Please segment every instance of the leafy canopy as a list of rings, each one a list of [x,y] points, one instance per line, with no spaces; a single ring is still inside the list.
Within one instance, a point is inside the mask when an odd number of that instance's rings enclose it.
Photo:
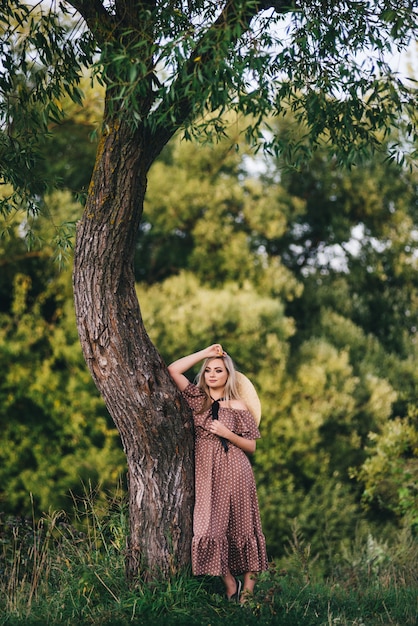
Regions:
[[[293,163],[321,141],[330,142],[339,159],[351,163],[376,146],[392,127],[402,127],[404,135],[391,146],[391,158],[406,159],[408,140],[417,138],[415,84],[392,71],[386,59],[391,51],[405,49],[417,28],[417,12],[412,1],[377,0],[343,1],[328,0],[300,2],[241,0],[234,1],[182,0],[105,1],[40,2],[32,6],[18,0],[11,0],[0,7],[0,178],[14,189],[2,204],[5,211],[23,205],[36,212],[47,182],[35,175],[41,140],[48,132],[50,123],[62,119],[60,100],[65,94],[82,103],[81,79],[88,69],[107,89],[105,123],[115,115],[147,134],[150,141],[159,135],[158,150],[181,127],[186,137],[215,138],[227,132],[228,119],[223,116],[226,110],[250,117],[245,135],[275,153],[286,153]],[[309,142],[290,136],[285,141],[262,124],[267,118],[290,110],[304,123]]]

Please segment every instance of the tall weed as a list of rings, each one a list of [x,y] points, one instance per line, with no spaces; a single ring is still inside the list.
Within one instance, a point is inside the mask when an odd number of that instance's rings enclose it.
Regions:
[[[343,546],[338,559],[334,559],[333,579],[344,585],[360,588],[379,587],[405,587],[418,588],[418,542],[410,527],[405,526],[390,540],[377,538],[366,528],[359,528],[354,540],[351,544]]]

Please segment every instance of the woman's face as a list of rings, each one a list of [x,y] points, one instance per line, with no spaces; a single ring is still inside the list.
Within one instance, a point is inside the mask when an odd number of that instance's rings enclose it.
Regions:
[[[205,368],[204,374],[204,378],[206,383],[210,390],[212,389],[215,390],[223,389],[225,387],[228,377],[228,372],[225,366],[223,359],[219,358],[215,358],[208,362]]]

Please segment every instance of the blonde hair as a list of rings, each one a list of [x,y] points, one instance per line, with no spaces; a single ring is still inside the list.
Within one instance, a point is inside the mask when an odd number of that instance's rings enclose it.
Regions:
[[[204,373],[209,362],[220,358],[224,363],[225,368],[228,373],[228,377],[225,386],[223,397],[224,400],[240,399],[237,382],[236,371],[233,361],[229,355],[226,354],[218,357],[208,357],[203,363],[195,379],[196,385],[205,392],[207,398],[204,403],[202,408],[202,412],[206,411],[212,403],[212,399],[210,395],[209,388],[206,383]]]

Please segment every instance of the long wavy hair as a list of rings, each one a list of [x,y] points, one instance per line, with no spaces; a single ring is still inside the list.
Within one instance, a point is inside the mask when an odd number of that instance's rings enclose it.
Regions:
[[[222,359],[228,374],[223,396],[224,400],[240,399],[237,388],[236,369],[232,359],[228,354],[224,354],[223,356],[206,358],[203,363],[196,377],[195,381],[196,385],[204,391],[207,397],[202,407],[202,412],[206,411],[212,404],[212,397],[211,399],[209,388],[206,383],[204,373],[209,362],[218,359]]]

